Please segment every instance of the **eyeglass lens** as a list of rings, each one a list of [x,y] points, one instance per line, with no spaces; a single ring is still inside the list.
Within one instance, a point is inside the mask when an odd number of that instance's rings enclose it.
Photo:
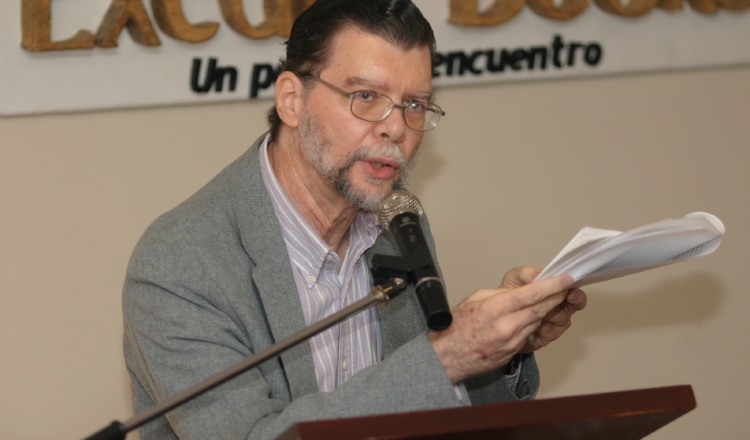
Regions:
[[[396,104],[387,96],[378,94],[374,92],[366,92],[356,92],[351,95],[351,110],[354,115],[362,119],[375,122],[385,119],[396,106],[403,110],[406,124],[410,127],[417,130],[428,130],[435,127],[440,116],[438,112],[422,103],[418,101],[409,101],[402,105]]]

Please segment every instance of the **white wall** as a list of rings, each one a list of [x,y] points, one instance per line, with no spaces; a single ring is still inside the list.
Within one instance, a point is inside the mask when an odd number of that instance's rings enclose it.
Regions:
[[[728,231],[721,248],[712,256],[588,287],[591,302],[564,340],[538,353],[544,378],[540,398],[690,383],[695,391],[699,407],[648,438],[658,439],[741,438],[750,428],[745,410],[750,404],[750,383],[744,378],[750,362],[745,340],[750,327],[744,316],[750,305],[745,279],[750,239],[744,229],[750,210],[746,192],[750,186],[750,123],[750,67],[440,89],[437,98],[448,114],[439,130],[428,136],[412,191],[420,197],[430,215],[452,302],[456,303],[474,288],[496,285],[507,267],[529,263],[543,266],[583,224],[619,230],[697,210],[710,211],[724,220]],[[263,128],[267,102],[244,103],[0,119],[0,421],[0,440],[41,440],[83,437],[113,420],[130,418],[127,374],[122,361],[120,289],[130,251],[149,222],[193,192],[249,146]]]

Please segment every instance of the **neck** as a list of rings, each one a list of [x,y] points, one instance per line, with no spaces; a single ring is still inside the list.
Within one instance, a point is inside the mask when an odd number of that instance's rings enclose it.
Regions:
[[[287,133],[282,131],[268,148],[269,160],[277,180],[291,202],[324,242],[343,259],[349,244],[348,233],[349,229],[360,209],[343,198],[328,182],[307,160],[298,142],[291,142]]]

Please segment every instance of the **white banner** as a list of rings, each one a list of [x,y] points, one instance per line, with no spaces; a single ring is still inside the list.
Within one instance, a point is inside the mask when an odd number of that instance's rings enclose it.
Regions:
[[[232,29],[218,1],[194,0],[6,0],[0,15],[0,115],[11,115],[240,100],[271,96],[274,76],[285,39],[279,35],[254,40]],[[502,23],[481,26],[451,24],[451,2],[447,0],[416,0],[435,30],[440,57],[434,73],[436,85],[603,74],[750,63],[750,0],[593,0],[485,0],[476,2],[476,16],[492,17],[493,7],[503,2],[519,5],[519,11]],[[124,27],[115,37],[116,47],[102,47],[99,42],[86,48],[48,50],[82,31],[94,36],[117,5],[140,6],[144,13],[138,25],[150,25],[157,40],[151,47],[140,42]],[[186,23],[194,27],[207,21],[217,32],[201,42],[191,43],[170,36],[169,24],[157,18],[152,4],[180,5]],[[264,6],[291,4],[294,0],[242,0],[241,16],[251,27],[265,21]],[[540,4],[552,9],[577,3],[577,15],[567,20],[553,19],[538,11]],[[629,17],[607,10],[606,5],[621,1],[624,9],[641,15]],[[45,13],[50,34],[44,36]],[[22,47],[37,44],[36,52]],[[701,12],[714,6],[715,13]]]

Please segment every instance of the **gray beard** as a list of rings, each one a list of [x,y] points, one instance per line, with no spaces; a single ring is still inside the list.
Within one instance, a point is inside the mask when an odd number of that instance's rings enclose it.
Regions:
[[[361,209],[368,211],[377,211],[382,199],[392,191],[406,187],[416,163],[416,153],[411,161],[406,161],[398,146],[388,142],[364,146],[348,154],[342,164],[336,164],[330,156],[326,154],[331,144],[324,136],[319,126],[312,116],[306,112],[301,115],[299,128],[303,150],[314,167],[345,200]],[[368,193],[356,187],[351,178],[351,169],[359,161],[372,157],[387,157],[397,161],[399,165],[399,174],[388,192],[384,194],[376,193]],[[368,182],[374,185],[382,184],[384,180],[368,178]]]

